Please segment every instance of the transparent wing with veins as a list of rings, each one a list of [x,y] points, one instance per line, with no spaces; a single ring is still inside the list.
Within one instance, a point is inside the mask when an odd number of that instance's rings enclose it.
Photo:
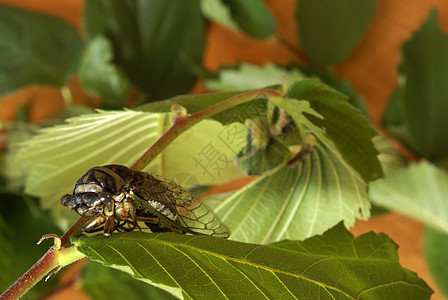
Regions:
[[[179,185],[171,181],[152,173],[148,173],[138,172],[134,177],[132,190],[139,204],[143,206],[162,219],[179,229],[186,232],[227,238],[230,234],[229,229],[224,225],[210,208],[201,202],[189,192]]]

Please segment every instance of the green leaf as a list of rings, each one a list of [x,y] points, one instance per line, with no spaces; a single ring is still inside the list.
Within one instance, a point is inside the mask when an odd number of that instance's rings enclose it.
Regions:
[[[81,40],[73,28],[63,21],[54,17],[38,13],[23,10],[1,4],[0,9],[0,95],[11,92],[31,84],[62,86],[66,83],[76,69],[82,44]]]
[[[448,233],[444,233],[427,227],[425,234],[424,246],[425,258],[432,275],[436,281],[438,287],[447,298],[448,296]]]
[[[126,1],[92,0],[86,2],[84,10],[84,22],[87,35],[90,38],[100,35],[106,36],[113,44],[115,63],[122,68],[127,77],[135,86],[147,93],[151,100],[163,99],[189,91],[196,79],[194,69],[202,63],[202,56],[204,45],[204,21],[201,14],[199,0],[183,1],[134,0]]]
[[[272,36],[275,34],[276,26],[274,17],[264,3],[258,0],[234,1],[210,0],[203,0],[201,3],[201,7],[203,12],[206,17],[222,25],[231,29],[241,31],[256,38],[267,38]]]
[[[270,106],[268,110],[270,112],[269,116],[265,116],[252,119],[245,124],[248,126],[248,133],[246,139],[246,145],[238,154],[235,158],[235,163],[239,169],[249,175],[259,175],[266,171],[270,170],[290,160],[292,155],[288,145],[298,145],[300,141],[299,133],[292,118],[283,110]]]
[[[446,233],[448,232],[448,203],[445,198],[448,193],[448,174],[444,171],[438,168],[425,160],[417,164],[410,164],[407,168],[396,171],[387,176],[386,178],[377,180],[371,183],[369,187],[369,195],[371,199],[375,204],[400,212],[418,220],[429,226],[436,228]]]
[[[362,1],[354,0],[302,0],[297,2],[296,16],[299,38],[304,49],[311,58],[320,64],[325,65],[331,65],[340,61],[348,56],[359,42],[370,22],[376,8],[377,0],[366,0]]]
[[[429,299],[431,290],[416,274],[400,267],[396,251],[397,247],[386,235],[370,233],[355,238],[340,225],[320,237],[316,237],[306,241],[273,246],[241,243],[213,237],[180,235],[172,233],[158,234],[147,234],[139,232],[113,234],[109,239],[99,235],[91,238],[81,238],[75,242],[79,250],[92,259],[127,272],[135,277],[187,299],[210,299],[223,298],[236,299],[249,298],[253,299],[294,298],[314,299],[317,294],[323,299]]]
[[[367,196],[365,184],[356,172],[352,169],[331,149],[320,143],[312,149],[299,165],[294,167],[282,166],[264,174],[246,186],[228,196],[217,205],[213,195],[206,200],[220,218],[222,222],[230,228],[232,239],[245,242],[266,243],[287,239],[303,239],[323,232],[343,220],[347,227],[353,226],[357,218],[368,219],[370,206]]]
[[[368,115],[368,109],[362,96],[351,86],[349,82],[340,79],[329,73],[324,72],[310,66],[305,67],[293,66],[286,68],[268,63],[263,66],[259,66],[246,63],[242,63],[236,68],[222,68],[219,73],[219,79],[211,79],[205,80],[206,87],[211,90],[226,91],[251,89],[267,87],[276,84],[286,84],[289,86],[308,77],[317,77],[328,85],[348,96],[348,102],[360,110],[363,114]]]
[[[117,69],[112,63],[113,55],[113,51],[112,46],[109,40],[103,36],[97,36],[89,41],[79,66],[79,78],[81,83],[86,90],[93,95],[101,98],[102,104],[103,107],[114,108],[120,108],[124,106],[130,92],[130,85],[126,77],[122,74]]]
[[[59,125],[64,123],[66,119],[73,117],[78,116],[85,114],[90,114],[95,113],[95,109],[91,107],[80,105],[72,104],[74,105],[70,105],[66,106],[38,124],[42,127],[48,127],[56,125]]]
[[[405,86],[402,82],[393,92],[389,98],[385,111],[382,117],[382,124],[386,131],[390,134],[397,140],[410,148],[411,148],[410,142],[412,138],[408,128],[404,122],[405,118],[406,107],[404,99],[404,94]]]
[[[49,233],[61,234],[60,230],[55,224],[49,214],[40,210],[37,200],[20,194],[4,193],[0,191],[0,265],[2,268],[0,279],[0,290],[4,291],[37,261],[41,258],[48,249],[52,245],[44,241],[41,246],[36,245],[37,240],[43,235]],[[52,289],[57,282],[57,276],[53,276],[49,281],[38,284],[26,295],[31,298],[37,298]]]
[[[416,153],[431,160],[435,160],[445,156],[448,151],[448,137],[446,129],[448,125],[447,117],[448,111],[448,87],[445,82],[448,77],[448,38],[441,28],[434,11],[423,25],[403,47],[403,55],[402,70],[406,79],[403,93],[404,109],[404,124],[410,136],[408,143]]]
[[[248,175],[252,176],[255,175],[259,175],[285,162],[291,158],[291,153],[287,146],[274,137],[269,137],[266,145],[260,146],[254,146],[251,142],[247,143],[245,148],[239,152],[235,158],[235,162],[239,169]],[[252,139],[249,134],[248,140]]]
[[[242,93],[241,91],[233,91],[229,92],[222,92],[193,95],[181,95],[165,100],[145,104],[136,108],[137,110],[151,112],[170,112],[173,105],[176,104],[180,105],[186,109],[188,114],[193,114],[209,107],[215,104]],[[266,113],[266,100],[260,92],[260,98],[256,98],[249,102],[237,105],[213,116],[210,118],[217,121],[225,125],[237,121],[242,122],[247,119],[258,117]]]
[[[334,142],[344,158],[358,171],[366,182],[380,177],[383,175],[381,166],[377,158],[378,153],[373,144],[372,138],[378,134],[369,123],[366,117],[347,102],[347,98],[335,90],[323,84],[316,80],[308,79],[299,82],[289,87],[288,96],[293,98],[306,100],[310,102],[311,107],[324,117],[323,119],[310,116],[311,121],[317,125],[325,129],[328,136]]]
[[[67,120],[67,124],[44,129],[26,143],[19,153],[19,159],[29,164],[29,172],[26,185],[26,192],[42,198],[41,202],[44,209],[51,209],[54,215],[66,217],[70,215],[73,222],[76,215],[60,205],[59,200],[63,194],[71,193],[77,180],[91,167],[109,164],[119,164],[129,166],[135,161],[171,126],[168,114],[160,114],[137,112],[129,111],[112,111],[75,117]],[[232,163],[232,158],[243,145],[246,132],[245,126],[238,123],[232,124],[230,128],[215,121],[204,120],[180,136],[144,170],[154,172],[174,181],[176,177],[191,177],[190,185],[220,184],[244,176]],[[239,136],[244,139],[239,141]]]
[[[83,269],[83,274],[81,278],[81,288],[93,299],[101,300],[128,299],[138,300],[139,299],[151,299],[170,300],[177,299],[172,295],[162,290],[147,284],[141,281],[136,280],[127,274],[123,272],[102,266],[101,264],[89,262]]]
[[[227,0],[226,3],[229,7],[234,20],[245,33],[257,38],[266,38],[275,34],[276,27],[275,20],[273,16],[263,2],[259,0],[247,0],[243,1],[235,0]]]
[[[0,214],[0,268],[3,270],[12,270],[13,262],[13,243],[11,233],[11,229]],[[11,283],[12,276],[7,272],[3,271],[0,275],[0,289],[5,290]]]
[[[12,189],[19,189],[23,187],[27,173],[27,169],[23,162],[17,159],[16,155],[19,150],[19,144],[28,139],[35,133],[38,127],[34,124],[22,122],[16,122],[7,124],[0,122],[0,124],[6,131],[7,141],[4,149],[0,150],[0,175],[5,181],[5,187]]]
[[[367,117],[369,117],[369,111],[364,98],[351,84],[349,81],[337,77],[332,73],[310,65],[303,67],[304,66],[299,67],[301,71],[305,73],[310,78],[316,77],[326,84],[330,86],[348,97],[348,102],[359,110]]]
[[[384,171],[386,178],[390,174],[396,171],[396,170],[404,168],[408,164],[408,160],[403,155],[393,144],[382,135],[378,135],[372,139],[374,143],[375,147],[379,153],[378,158],[381,164]]]
[[[221,0],[201,0],[201,10],[205,17],[215,22],[216,22],[225,27],[232,30],[241,31],[236,22],[232,18],[231,12],[229,7]]]
[[[215,80],[206,80],[205,83],[207,88],[213,90],[223,91],[242,90],[262,88],[273,85],[286,83],[286,84],[290,85],[305,78],[305,76],[301,71],[296,68],[292,68],[291,70],[286,69],[273,64],[267,64],[262,67],[246,63],[242,63],[237,69],[224,68],[219,71],[219,79]]]
[[[310,107],[308,101],[300,101],[293,99],[278,99],[272,98],[272,104],[286,111],[294,121],[302,136],[302,158],[295,167],[281,166],[264,174],[253,182],[228,197],[218,205],[214,204],[215,200],[210,200],[209,204],[215,207],[215,211],[223,222],[231,229],[233,239],[249,242],[266,243],[287,238],[301,239],[323,232],[343,219],[347,226],[352,226],[357,218],[368,218],[370,206],[366,191],[366,184],[357,171],[350,166],[342,157],[333,142],[329,140],[323,129],[314,125],[306,116],[312,116],[319,118],[319,114]]]
[[[404,83],[399,83],[399,85],[393,92],[388,100],[387,106],[385,111],[382,117],[382,124],[386,126],[393,125],[402,125],[404,118],[404,112],[405,110],[403,98],[404,87]]]

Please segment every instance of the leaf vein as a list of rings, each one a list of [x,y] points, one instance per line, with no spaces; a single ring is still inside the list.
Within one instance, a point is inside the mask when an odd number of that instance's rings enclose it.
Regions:
[[[182,254],[186,257],[204,273],[209,279],[212,284],[214,284],[221,294],[227,299],[229,299],[228,298],[224,292],[223,292],[219,286],[210,276],[198,263],[187,254],[176,247],[179,246],[175,244],[173,245],[167,244],[177,251]]]
[[[142,238],[137,239],[125,237],[120,237],[121,240],[135,241],[139,242],[140,241],[154,242],[175,247],[183,248],[188,248],[195,251],[200,251],[203,253],[219,258],[226,260],[233,261],[233,262],[246,264],[266,271],[280,273],[285,275],[290,276],[303,280],[307,281],[322,287],[326,287],[331,290],[334,290],[341,293],[350,298],[355,299],[348,294],[348,293],[319,281],[288,271],[277,269],[259,264],[245,259],[240,259],[221,254],[214,252],[202,249],[186,244],[182,243],[183,244],[170,242],[160,240],[156,240],[155,238],[142,239]]]

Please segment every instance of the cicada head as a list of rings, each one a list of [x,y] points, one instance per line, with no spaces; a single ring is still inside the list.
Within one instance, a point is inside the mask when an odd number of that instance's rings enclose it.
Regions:
[[[120,201],[123,197],[121,189],[124,183],[123,179],[116,173],[109,168],[105,167],[95,167],[88,170],[77,182],[72,195],[63,195],[60,201],[62,205],[67,207],[79,214],[79,215],[89,217],[100,216],[106,211],[111,211],[110,207],[113,207],[116,200]]]
[[[62,205],[67,207],[82,216],[88,217],[92,217],[102,215],[104,211],[104,208],[110,206],[111,202],[113,202],[112,194],[105,192],[96,193],[90,192],[86,192],[84,193],[78,193],[71,195],[67,194],[62,196],[60,201]]]
[[[90,169],[77,181],[72,195],[67,194],[61,197],[60,203],[73,211],[84,217],[89,217],[90,219],[83,227],[84,232],[93,232],[103,230],[104,236],[109,236],[114,230],[119,229],[126,230],[125,225],[129,225],[133,229],[136,223],[135,208],[133,201],[126,192],[125,181],[127,182],[132,173],[129,169],[123,166],[111,165],[110,166],[96,167]]]

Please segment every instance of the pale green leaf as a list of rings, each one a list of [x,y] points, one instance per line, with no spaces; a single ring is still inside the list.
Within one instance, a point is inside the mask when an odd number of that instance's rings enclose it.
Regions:
[[[44,129],[25,144],[18,157],[29,164],[29,173],[26,186],[27,193],[41,197],[43,208],[50,209],[57,215],[65,215],[72,214],[72,219],[76,216],[58,203],[62,194],[71,193],[78,178],[92,167],[109,164],[119,164],[129,166],[135,161],[171,126],[169,114],[159,114],[131,111],[112,111],[75,117],[67,120],[67,124]],[[241,124],[232,124],[230,129],[216,121],[204,120],[180,136],[143,171],[149,170],[175,181],[182,180],[181,184],[190,186],[223,183],[244,175],[232,164],[232,158],[242,146],[239,135],[244,138],[246,133],[245,127]]]
[[[398,247],[386,235],[371,233],[355,238],[342,226],[338,226],[322,235],[302,242],[290,241],[286,244],[266,245],[249,244],[212,237],[180,235],[172,233],[156,234],[146,234],[141,232],[117,233],[108,238],[98,235],[91,238],[81,238],[75,242],[79,250],[92,259],[126,272],[143,281],[165,289],[185,299],[279,299],[316,299],[316,294],[321,299],[429,299],[432,291],[416,274],[400,267],[396,251]]]
[[[343,220],[347,227],[351,227],[358,218],[364,219],[368,218],[370,205],[367,195],[365,182],[358,173],[344,160],[334,144],[326,135],[324,131],[307,119],[306,114],[319,118],[319,114],[312,109],[307,101],[300,101],[293,99],[277,100],[273,99],[273,103],[290,114],[303,136],[303,141],[309,140],[309,134],[313,137],[306,147],[310,147],[309,151],[295,167],[281,166],[264,174],[217,205],[213,198],[209,201],[222,221],[231,229],[233,239],[247,242],[266,243],[277,241],[287,238],[302,239],[321,233]]]
[[[282,143],[275,138],[269,138],[266,145],[259,147],[252,145],[252,143],[248,143],[244,149],[235,157],[235,163],[239,169],[250,176],[259,175],[287,161],[291,158],[291,153],[286,145]],[[254,137],[248,136],[248,140]]]
[[[365,183],[353,169],[343,161],[340,155],[323,144],[319,144],[313,148],[298,166],[290,167],[286,165],[265,173],[251,183],[229,196],[217,205],[212,196],[206,199],[220,218],[231,230],[231,239],[245,242],[266,243],[287,239],[303,239],[324,232],[342,220],[348,228],[353,225],[357,219],[368,219],[370,204],[368,200]]]
[[[223,69],[220,71],[218,80],[206,80],[206,85],[208,89],[221,91],[242,90],[261,88],[272,85],[286,83],[289,85],[306,77],[302,72],[297,69],[293,69],[289,70],[269,63],[263,66],[259,66],[243,63],[236,70],[232,69]]]
[[[240,30],[237,23],[233,20],[231,15],[230,8],[224,4],[223,0],[201,0],[201,9],[203,14],[209,19],[216,22],[225,27],[232,30],[238,31]]]
[[[20,189],[24,184],[27,171],[23,163],[17,159],[16,154],[19,149],[18,144],[30,138],[34,134],[38,127],[34,124],[22,122],[4,123],[0,123],[0,127],[7,131],[7,135],[8,137],[4,149],[0,151],[0,176],[4,178],[6,186],[11,189]]]
[[[406,166],[408,162],[406,158],[403,155],[397,148],[393,146],[393,144],[382,135],[378,135],[374,137],[373,136],[372,140],[375,146],[379,153],[378,158],[380,162],[384,172],[386,176],[391,173]]]
[[[425,161],[418,163],[414,163],[405,168],[392,173],[385,178],[372,182],[369,187],[369,196],[374,203],[383,207],[403,213],[443,232],[448,232],[448,203],[445,198],[448,193],[448,174],[444,171]]]

